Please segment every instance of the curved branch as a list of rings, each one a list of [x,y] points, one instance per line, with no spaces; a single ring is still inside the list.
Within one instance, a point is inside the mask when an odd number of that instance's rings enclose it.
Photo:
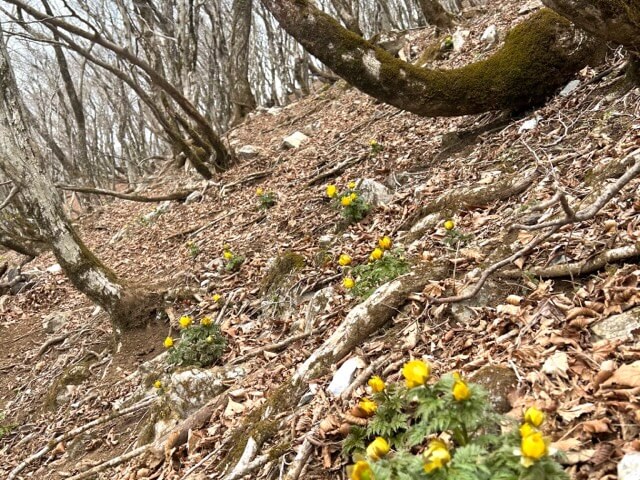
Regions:
[[[88,187],[57,184],[56,187],[62,190],[91,194],[104,195],[131,201],[150,203],[175,200],[185,200],[194,190],[189,190],[174,192],[163,196],[149,197],[133,194],[127,194],[115,191]]]
[[[523,108],[543,101],[587,64],[595,49],[595,43],[565,19],[548,9],[540,10],[509,33],[502,48],[488,59],[449,71],[424,69],[402,61],[340,26],[333,18],[320,11],[307,0],[262,0],[263,4],[276,18],[282,27],[302,44],[307,51],[317,57],[337,74],[364,92],[386,103],[423,116],[455,116],[480,113],[493,110]]]

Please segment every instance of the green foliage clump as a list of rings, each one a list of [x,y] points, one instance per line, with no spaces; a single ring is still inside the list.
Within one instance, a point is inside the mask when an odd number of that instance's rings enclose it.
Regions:
[[[269,270],[262,283],[262,292],[266,292],[277,289],[289,275],[301,269],[305,266],[305,260],[303,256],[297,253],[290,251],[286,251],[277,257]]]
[[[334,205],[341,208],[341,214],[349,224],[356,223],[363,219],[372,208],[362,197],[356,183],[352,181],[348,185],[346,191],[338,192],[337,187],[332,184],[327,185],[326,189],[326,193],[329,198],[333,200]]]
[[[224,351],[226,343],[218,325],[213,323],[208,319],[203,319],[199,325],[195,326],[189,325],[181,330],[180,342],[176,345],[170,347],[167,360],[170,364],[178,366],[185,366],[208,367],[214,364],[221,356]]]
[[[352,269],[351,274],[355,279],[355,285],[352,290],[353,294],[364,299],[368,297],[380,286],[388,282],[409,271],[409,264],[403,253],[399,248],[394,250],[385,252],[380,259],[371,258],[369,263],[356,266]]]
[[[381,152],[384,148],[382,144],[380,144],[377,140],[373,139],[369,141],[369,143],[371,150],[371,155],[374,156]]]
[[[265,192],[259,189],[257,193],[259,205],[260,210],[266,210],[274,206],[277,202],[277,195],[273,192]]]
[[[235,253],[230,250],[226,245],[223,251],[223,257],[225,261],[224,267],[226,271],[234,272],[240,269],[245,260],[245,257],[241,255]]]
[[[407,384],[386,385],[377,376],[369,382],[371,387],[375,378],[381,385],[373,390],[372,400],[364,400],[360,403],[371,417],[366,427],[352,426],[350,433],[343,443],[343,455],[353,457],[356,464],[348,468],[351,480],[421,480],[567,480],[568,476],[553,456],[552,450],[537,428],[543,422],[544,414],[534,408],[532,416],[528,410],[523,423],[518,429],[516,422],[493,412],[488,394],[481,387],[464,381],[459,374],[447,374],[433,384],[428,384],[429,366],[422,361],[411,361],[403,369]],[[415,364],[420,364],[425,375],[416,375]],[[407,370],[409,364],[415,365]]]
[[[190,257],[193,258],[198,257],[196,256],[200,253],[200,249],[196,242],[190,241],[188,241],[185,245],[186,248]]]
[[[12,424],[8,424],[4,423],[5,418],[5,414],[4,412],[0,412],[0,439],[1,439],[5,436],[11,433],[11,432],[15,427],[16,426]]]

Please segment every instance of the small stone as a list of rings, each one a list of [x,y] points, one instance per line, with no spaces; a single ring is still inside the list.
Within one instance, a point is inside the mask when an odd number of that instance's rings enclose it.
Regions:
[[[272,107],[267,110],[267,113],[273,116],[278,116],[282,112],[282,108],[276,107]]]
[[[362,359],[358,357],[352,357],[343,363],[337,371],[327,389],[330,393],[336,397],[340,396],[341,393],[346,390],[351,383],[356,369],[365,367]]]
[[[466,42],[468,35],[469,37],[470,31],[468,30],[458,30],[452,35],[453,49],[456,52],[460,52],[464,46]]]
[[[189,194],[185,200],[184,204],[189,204],[194,203],[202,199],[202,195],[200,192],[196,190]]]
[[[631,452],[624,455],[617,467],[618,480],[640,480],[640,452]]]
[[[42,325],[43,329],[46,333],[51,334],[55,333],[61,330],[64,325],[70,320],[67,314],[60,312],[54,312],[44,317],[42,321]]]
[[[521,133],[535,129],[538,125],[538,124],[541,119],[541,117],[537,116],[536,117],[525,121],[520,127],[518,133]]]
[[[261,153],[261,149],[257,147],[250,145],[246,145],[237,150],[237,154],[240,159],[247,160],[253,159],[257,157]]]
[[[640,308],[634,308],[623,313],[611,316],[592,325],[591,329],[594,334],[599,337],[606,340],[630,339],[634,338],[634,333],[640,329]]]
[[[384,185],[372,179],[364,179],[358,183],[358,188],[364,201],[373,207],[385,206],[391,203],[393,199],[393,196],[390,190]]]
[[[494,25],[489,25],[484,32],[481,37],[481,41],[490,45],[497,43],[498,39],[497,27]]]
[[[560,91],[559,95],[563,97],[568,97],[571,93],[577,89],[580,84],[580,80],[572,80]]]
[[[335,293],[333,287],[329,286],[316,292],[312,298],[308,306],[304,322],[300,329],[306,332],[310,332],[313,330],[315,321],[327,308]]]
[[[288,136],[283,139],[283,145],[285,148],[296,149],[300,147],[301,145],[309,140],[309,137],[300,131],[297,131],[292,134]]]
[[[518,383],[517,377],[511,369],[505,366],[495,365],[490,365],[482,368],[475,373],[470,378],[471,381],[483,387],[488,391],[490,400],[495,410],[499,413],[505,413],[511,410],[511,405],[509,401],[509,395],[516,390]]]
[[[334,241],[334,237],[333,235],[325,234],[327,235],[322,235],[318,240],[319,245],[323,247],[328,247],[332,245]]]

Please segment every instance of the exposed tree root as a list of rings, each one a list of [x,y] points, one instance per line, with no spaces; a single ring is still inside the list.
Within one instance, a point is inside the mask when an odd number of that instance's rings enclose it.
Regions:
[[[88,187],[57,184],[56,187],[62,190],[91,194],[110,196],[121,199],[138,202],[152,203],[156,202],[176,200],[185,200],[194,190],[188,190],[176,192],[161,196],[149,197],[133,194],[129,194],[108,190]]]
[[[150,446],[145,445],[119,456],[112,458],[81,473],[68,478],[67,480],[81,480],[94,477],[98,473],[121,464],[127,461],[137,457],[144,453]]]
[[[510,270],[498,273],[498,276],[502,278],[518,278],[531,275],[542,278],[547,278],[578,277],[598,271],[610,264],[632,259],[640,257],[640,243],[633,245],[629,245],[608,250],[601,253],[591,258],[581,261],[556,265],[549,267],[535,267],[524,271],[517,269]]]

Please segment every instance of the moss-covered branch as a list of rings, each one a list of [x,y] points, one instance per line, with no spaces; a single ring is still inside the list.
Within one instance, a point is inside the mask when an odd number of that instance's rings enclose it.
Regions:
[[[320,11],[307,0],[261,0],[286,31],[296,38],[306,49],[344,79],[364,92],[384,102],[423,116],[454,116],[479,113],[494,110],[523,108],[543,101],[588,63],[595,50],[595,43],[567,20],[548,9],[541,10],[510,31],[502,48],[486,60],[448,71],[423,69],[402,61],[340,26],[336,20]]]

